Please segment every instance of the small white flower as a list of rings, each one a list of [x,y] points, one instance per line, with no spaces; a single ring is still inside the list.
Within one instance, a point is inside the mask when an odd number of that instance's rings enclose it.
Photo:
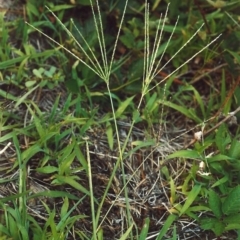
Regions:
[[[198,141],[200,141],[202,137],[203,133],[204,132],[201,131],[194,133],[194,139]]]

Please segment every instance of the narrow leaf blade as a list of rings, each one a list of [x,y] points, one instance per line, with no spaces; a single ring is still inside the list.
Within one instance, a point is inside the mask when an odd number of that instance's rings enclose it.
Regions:
[[[181,209],[180,212],[180,216],[185,213],[194,201],[198,195],[201,189],[201,185],[195,185],[190,192],[187,197],[187,199],[185,203]]]

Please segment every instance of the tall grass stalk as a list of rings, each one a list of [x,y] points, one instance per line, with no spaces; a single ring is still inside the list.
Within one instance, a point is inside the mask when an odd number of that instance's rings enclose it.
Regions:
[[[104,38],[104,34],[103,30],[101,17],[99,4],[98,0],[96,0],[96,3],[98,11],[98,15],[99,25],[96,16],[93,6],[92,0],[90,0],[94,19],[95,26],[98,38],[101,55],[102,59],[103,67],[88,44],[86,40],[73,22],[73,25],[86,45],[92,56],[88,55],[81,44],[80,44],[69,30],[65,26],[55,14],[49,9],[48,9],[53,15],[57,20],[70,37],[73,38],[76,43],[81,50],[90,62],[93,65],[90,65],[86,62],[81,59],[67,48],[60,44],[49,36],[33,26],[27,23],[29,25],[34,29],[42,34],[49,39],[62,48],[90,69],[95,73],[106,83],[110,98],[110,102],[112,109],[113,116],[116,133],[119,154],[117,162],[114,168],[101,201],[97,212],[95,221],[94,225],[97,225],[101,214],[101,209],[109,189],[112,183],[115,173],[118,168],[120,163],[121,165],[122,171],[124,167],[122,155],[123,151],[120,144],[120,140],[119,135],[113,102],[111,95],[111,90],[109,86],[109,81],[112,70],[112,67],[115,54],[116,48],[120,33],[126,10],[128,4],[128,0],[125,3],[124,9],[116,39],[113,49],[113,52],[111,58],[110,64],[108,64],[107,55]],[[127,205],[128,213],[128,222],[130,222],[130,215],[129,204]],[[125,187],[125,196],[127,200],[128,194]],[[96,237],[96,231],[94,235]]]
[[[94,240],[96,239],[97,240],[97,228],[96,224],[97,224],[95,216],[94,198],[93,188],[92,179],[91,164],[89,150],[88,141],[86,141],[86,150],[87,154],[88,168],[88,174],[89,184],[91,199],[90,198],[91,202],[91,210],[92,218],[93,232],[93,236]]]

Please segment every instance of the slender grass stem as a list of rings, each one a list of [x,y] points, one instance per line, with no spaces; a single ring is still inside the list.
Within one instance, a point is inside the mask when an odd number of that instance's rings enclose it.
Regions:
[[[86,140],[86,151],[87,155],[88,169],[89,188],[91,199],[90,197],[91,205],[92,220],[93,230],[93,239],[96,240],[97,240],[96,223],[95,213],[94,200],[93,186],[92,179],[91,164],[89,150],[88,142]]]

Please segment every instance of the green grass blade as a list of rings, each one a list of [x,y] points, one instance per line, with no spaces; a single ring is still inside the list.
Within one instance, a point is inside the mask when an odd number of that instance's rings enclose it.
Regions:
[[[198,184],[199,185],[195,185],[187,196],[187,197],[186,201],[181,209],[179,214],[180,216],[184,214],[189,208],[193,202],[194,202],[200,191],[202,186]]]
[[[121,237],[119,240],[124,240],[128,239],[128,237],[132,230],[133,226],[133,223]]]
[[[89,191],[74,179],[74,177],[68,176],[63,176],[58,175],[56,176],[56,180],[57,180],[62,183],[68,184],[74,188],[88,195],[89,196],[91,196]],[[95,201],[97,201],[96,198]]]
[[[144,222],[144,224],[141,231],[139,238],[139,240],[144,240],[148,237],[147,236],[149,229],[150,219],[148,218],[146,218]]]
[[[177,158],[182,158],[191,159],[198,160],[202,159],[202,158],[198,151],[192,150],[188,149],[190,150],[180,150],[173,153],[167,156],[167,161],[168,159]]]
[[[177,219],[177,215],[172,214],[170,215],[169,215],[165,222],[163,227],[160,231],[159,235],[158,235],[156,240],[160,240],[163,239],[170,228],[173,222]]]
[[[194,112],[189,110],[189,109],[179,105],[175,104],[171,102],[162,100],[158,100],[159,104],[162,104],[172,108],[186,116],[186,117],[191,119],[197,122],[198,123],[202,123],[202,119],[199,118]]]

